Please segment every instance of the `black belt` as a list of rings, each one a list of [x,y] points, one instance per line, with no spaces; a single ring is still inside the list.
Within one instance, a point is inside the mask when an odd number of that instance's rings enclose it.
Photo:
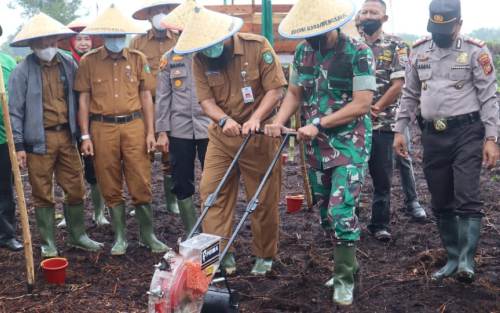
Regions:
[[[472,124],[477,122],[481,120],[479,112],[474,112],[461,115],[454,116],[448,118],[436,119],[432,121],[424,120],[420,115],[418,118],[419,125],[422,130],[430,130],[438,133],[443,132],[447,130],[464,126]]]
[[[93,121],[102,122],[107,123],[122,124],[128,123],[134,120],[142,117],[142,113],[140,111],[136,111],[131,114],[128,115],[114,116],[95,114],[90,115],[90,120]]]
[[[65,124],[60,124],[58,125],[45,128],[46,131],[53,131],[60,132],[58,131],[68,130],[69,128],[69,124],[67,123]]]

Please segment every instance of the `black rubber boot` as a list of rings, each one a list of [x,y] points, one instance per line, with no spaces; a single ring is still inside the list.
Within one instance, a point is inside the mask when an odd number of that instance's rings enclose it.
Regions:
[[[458,265],[458,258],[460,253],[458,243],[459,238],[458,225],[458,217],[455,215],[440,215],[437,220],[437,225],[440,236],[444,247],[447,253],[447,261],[446,265],[436,272],[432,274],[431,279],[437,281],[441,280],[452,275],[456,272]]]
[[[471,284],[474,280],[475,274],[474,269],[475,265],[474,260],[480,235],[481,218],[473,217],[458,217],[459,241],[460,252],[458,260],[458,267],[456,275],[456,279],[461,282]]]

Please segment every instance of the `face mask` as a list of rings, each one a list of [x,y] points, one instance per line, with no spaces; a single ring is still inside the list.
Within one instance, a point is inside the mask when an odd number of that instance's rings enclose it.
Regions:
[[[167,15],[163,13],[161,13],[154,16],[153,17],[151,21],[152,24],[155,29],[158,30],[162,31],[166,29],[162,24],[161,22]]]
[[[374,19],[367,19],[369,20],[362,21],[360,25],[363,32],[369,36],[373,35],[373,34],[381,28],[382,24],[380,20]]]
[[[224,43],[222,42],[217,44],[203,50],[202,51],[203,54],[209,58],[217,58],[221,56],[223,52],[224,48]]]
[[[326,34],[322,34],[320,35],[308,38],[306,40],[312,48],[314,50],[319,52],[322,47],[326,47],[327,39],[327,38]]]
[[[37,57],[42,60],[48,62],[52,61],[53,57],[54,58],[57,53],[57,48],[55,47],[47,47],[49,48],[39,49],[34,49],[34,52]]]
[[[107,49],[112,52],[117,53],[121,52],[126,46],[126,37],[109,37],[104,39],[104,44]]]
[[[453,43],[454,39],[454,35],[452,34],[445,34],[433,33],[432,35],[432,39],[436,44],[439,48],[450,48]]]

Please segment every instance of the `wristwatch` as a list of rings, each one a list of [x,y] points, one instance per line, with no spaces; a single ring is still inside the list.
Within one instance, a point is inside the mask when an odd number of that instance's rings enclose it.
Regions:
[[[218,126],[222,128],[224,127],[228,119],[229,119],[231,118],[227,115],[223,117],[218,121]]]
[[[92,139],[91,138],[89,134],[85,135],[83,135],[80,137],[81,141],[88,140]]]
[[[488,136],[490,137],[486,137],[485,141],[493,141],[494,143],[498,143],[498,137],[496,136]]]
[[[320,132],[324,131],[324,129],[321,125],[321,119],[318,117],[317,117],[312,120],[312,125],[314,125]]]

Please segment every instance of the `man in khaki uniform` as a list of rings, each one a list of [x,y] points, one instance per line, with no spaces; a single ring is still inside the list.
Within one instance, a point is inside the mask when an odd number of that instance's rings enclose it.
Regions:
[[[94,159],[97,178],[107,205],[111,209],[112,223],[115,234],[115,242],[111,251],[111,255],[124,255],[128,246],[125,236],[125,212],[122,173],[124,174],[126,183],[133,202],[140,227],[140,243],[148,247],[155,253],[164,252],[169,248],[158,240],[153,231],[151,202],[152,198],[151,183],[151,165],[148,153],[155,148],[154,127],[154,110],[150,91],[154,88],[149,66],[143,53],[125,47],[126,34],[141,32],[140,30],[117,9],[112,5],[81,33],[92,35],[102,35],[105,42],[104,46],[90,52],[82,58],[75,82],[75,90],[80,92],[80,102],[79,119],[82,136],[82,152],[86,155],[94,155]],[[92,125],[89,130],[89,119]]]
[[[190,21],[180,37],[178,43],[174,49],[176,53],[183,54],[201,51],[194,58],[193,70],[197,89],[197,95],[204,111],[214,122],[209,127],[209,141],[200,189],[202,202],[215,190],[236,153],[243,140],[243,136],[254,132],[273,118],[273,111],[281,98],[286,81],[278,59],[268,41],[261,36],[237,32],[242,26],[241,20],[200,7],[196,7]],[[250,141],[238,162],[239,170],[232,172],[214,206],[210,209],[203,225],[204,231],[228,238],[232,231],[234,212],[238,191],[239,173],[243,176],[248,200],[254,194],[259,183],[277,150],[280,140],[256,134]],[[277,166],[274,170],[260,198],[260,204],[252,216],[252,224],[253,240],[252,249],[257,258],[251,273],[261,275],[270,271],[278,248],[279,218],[278,209],[281,180],[281,167]],[[229,274],[235,271],[236,267],[233,254],[229,254],[221,264]]]
[[[432,280],[439,280],[451,276],[462,282],[471,283],[475,278],[474,258],[479,240],[483,207],[480,197],[480,176],[482,162],[490,169],[495,166],[499,158],[498,136],[499,109],[496,95],[497,87],[496,74],[490,53],[484,42],[459,34],[462,25],[460,0],[432,0],[429,9],[430,13],[427,30],[433,35],[416,42],[413,46],[409,64],[406,70],[406,81],[397,118],[394,146],[397,153],[405,158],[408,154],[405,139],[403,134],[413,113],[418,111],[418,118],[422,133],[423,157],[423,169],[432,198],[432,208],[437,220],[437,227],[448,258],[446,265],[432,275]]]
[[[69,245],[89,251],[98,251],[102,245],[90,239],[85,232],[83,207],[84,191],[82,164],[76,144],[76,135],[77,131],[76,118],[77,103],[73,90],[73,82],[77,66],[70,56],[58,53],[57,42],[59,38],[73,34],[71,30],[41,12],[30,20],[12,42],[10,46],[17,47],[30,46],[34,53],[29,55],[23,62],[18,65],[12,74],[9,83],[10,96],[9,105],[18,160],[23,168],[27,165],[35,210],[37,224],[42,242],[41,251],[42,257],[53,257],[58,255],[54,235],[55,220],[54,211],[53,177],[65,192],[64,212],[69,234]]]
[[[174,46],[178,38],[178,34],[165,28],[161,22],[171,10],[178,6],[180,2],[175,0],[165,0],[161,1],[155,0],[147,0],[144,6],[138,10],[133,14],[133,18],[140,20],[147,20],[151,23],[152,27],[146,34],[136,36],[130,43],[130,48],[140,51],[146,55],[154,80],[154,84],[156,87],[156,82],[160,69],[160,61],[163,55]],[[164,190],[167,209],[173,213],[179,214],[178,202],[176,197],[172,191],[173,187],[172,182],[172,170],[169,158],[169,152],[163,151],[162,155],[164,178]],[[154,104],[156,95],[156,89],[151,90]]]

